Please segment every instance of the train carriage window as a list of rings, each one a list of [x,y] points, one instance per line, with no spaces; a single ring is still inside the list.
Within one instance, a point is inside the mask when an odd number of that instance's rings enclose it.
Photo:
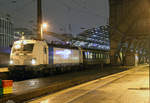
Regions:
[[[91,57],[89,52],[88,55],[88,59],[92,58]]]
[[[105,59],[106,58],[106,54],[104,54],[103,58]]]
[[[101,54],[99,52],[99,58],[101,58]]]
[[[90,59],[90,53],[88,51],[88,59]]]
[[[86,52],[87,56],[87,59],[89,59],[89,52]]]
[[[89,59],[92,59],[92,53],[93,52],[89,53]]]
[[[103,59],[103,54],[101,54],[101,58]]]
[[[92,55],[91,59],[94,59],[94,54],[95,53],[91,52],[91,57]]]
[[[82,53],[84,54],[84,58],[87,59],[88,59],[88,53],[86,52]]]
[[[107,53],[107,58],[108,60],[109,56]]]
[[[85,56],[86,59],[88,59],[89,55],[88,57],[89,53],[88,52],[84,52]]]
[[[91,55],[91,59],[94,59],[95,57],[95,55],[92,51]]]
[[[87,57],[86,57],[88,60],[89,56],[89,52],[86,52]]]
[[[94,59],[96,59],[96,53],[94,53]]]
[[[95,57],[95,53],[93,51],[92,55],[92,59],[96,58]]]
[[[92,59],[95,59],[95,54],[96,53],[92,52]]]
[[[86,57],[85,52],[82,52],[84,60]]]
[[[85,57],[86,59],[87,57],[87,55],[85,51],[83,53]]]
[[[108,53],[108,58],[109,60],[110,56]]]
[[[99,57],[98,53],[96,53],[96,57],[98,60]]]

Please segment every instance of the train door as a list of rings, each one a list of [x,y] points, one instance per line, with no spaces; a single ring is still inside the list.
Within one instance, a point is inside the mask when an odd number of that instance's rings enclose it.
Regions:
[[[48,64],[48,49],[45,45],[43,48],[43,64]]]

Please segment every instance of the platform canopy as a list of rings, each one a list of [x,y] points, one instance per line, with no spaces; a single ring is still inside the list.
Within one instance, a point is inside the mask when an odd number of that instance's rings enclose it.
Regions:
[[[110,6],[110,18],[109,22],[110,28],[110,47],[112,60],[110,61],[114,61],[117,62],[114,59],[118,60],[116,56],[120,54],[118,53],[123,51],[126,56],[128,52],[138,53],[138,55],[147,55],[147,57],[148,57],[150,50],[150,1],[148,0],[109,0]]]
[[[97,28],[87,29],[79,34],[74,35],[70,34],[58,34],[50,32],[45,33],[48,34],[50,34],[48,35],[54,36],[60,39],[67,44],[68,44],[79,47],[83,48],[96,49],[104,50],[108,50],[110,49],[109,36],[109,26],[105,25],[107,26],[101,26]]]

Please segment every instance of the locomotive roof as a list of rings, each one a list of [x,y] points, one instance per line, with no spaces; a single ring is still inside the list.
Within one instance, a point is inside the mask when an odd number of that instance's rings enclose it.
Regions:
[[[86,48],[82,48],[83,50],[88,51],[88,50],[91,51],[100,51],[105,52],[109,52],[109,50],[105,50],[95,49]]]
[[[98,52],[98,51],[102,51],[102,52],[109,52],[109,50],[92,49],[92,48],[82,48],[82,47],[77,47],[77,46],[74,46],[69,44],[61,44],[61,43],[58,43],[56,44],[56,43],[47,43],[48,44],[48,46],[51,46],[51,47],[57,47],[58,48],[78,49],[81,48],[83,51],[88,51],[89,50],[89,51],[97,51]],[[26,39],[26,41],[30,41],[31,40],[32,42],[39,41],[37,39]],[[17,40],[17,41],[20,41],[20,40]],[[40,40],[39,40],[40,41]]]
[[[71,45],[68,45],[64,44],[66,45],[60,44],[48,44],[48,46],[56,47],[61,48],[76,49],[77,49],[79,48]]]
[[[66,45],[60,44],[48,44],[48,46],[56,47],[61,48],[74,49],[78,49],[81,47],[71,46],[73,45],[68,45],[64,44]],[[96,51],[109,52],[109,51],[97,49],[93,49],[85,48],[81,48],[82,50],[86,51],[90,50],[88,51]]]

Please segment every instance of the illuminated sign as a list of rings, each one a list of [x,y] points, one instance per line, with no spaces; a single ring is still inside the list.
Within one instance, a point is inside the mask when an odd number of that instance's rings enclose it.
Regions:
[[[71,50],[66,49],[64,50],[56,50],[56,54],[59,55],[61,55],[62,58],[66,59],[70,56],[71,52]]]

